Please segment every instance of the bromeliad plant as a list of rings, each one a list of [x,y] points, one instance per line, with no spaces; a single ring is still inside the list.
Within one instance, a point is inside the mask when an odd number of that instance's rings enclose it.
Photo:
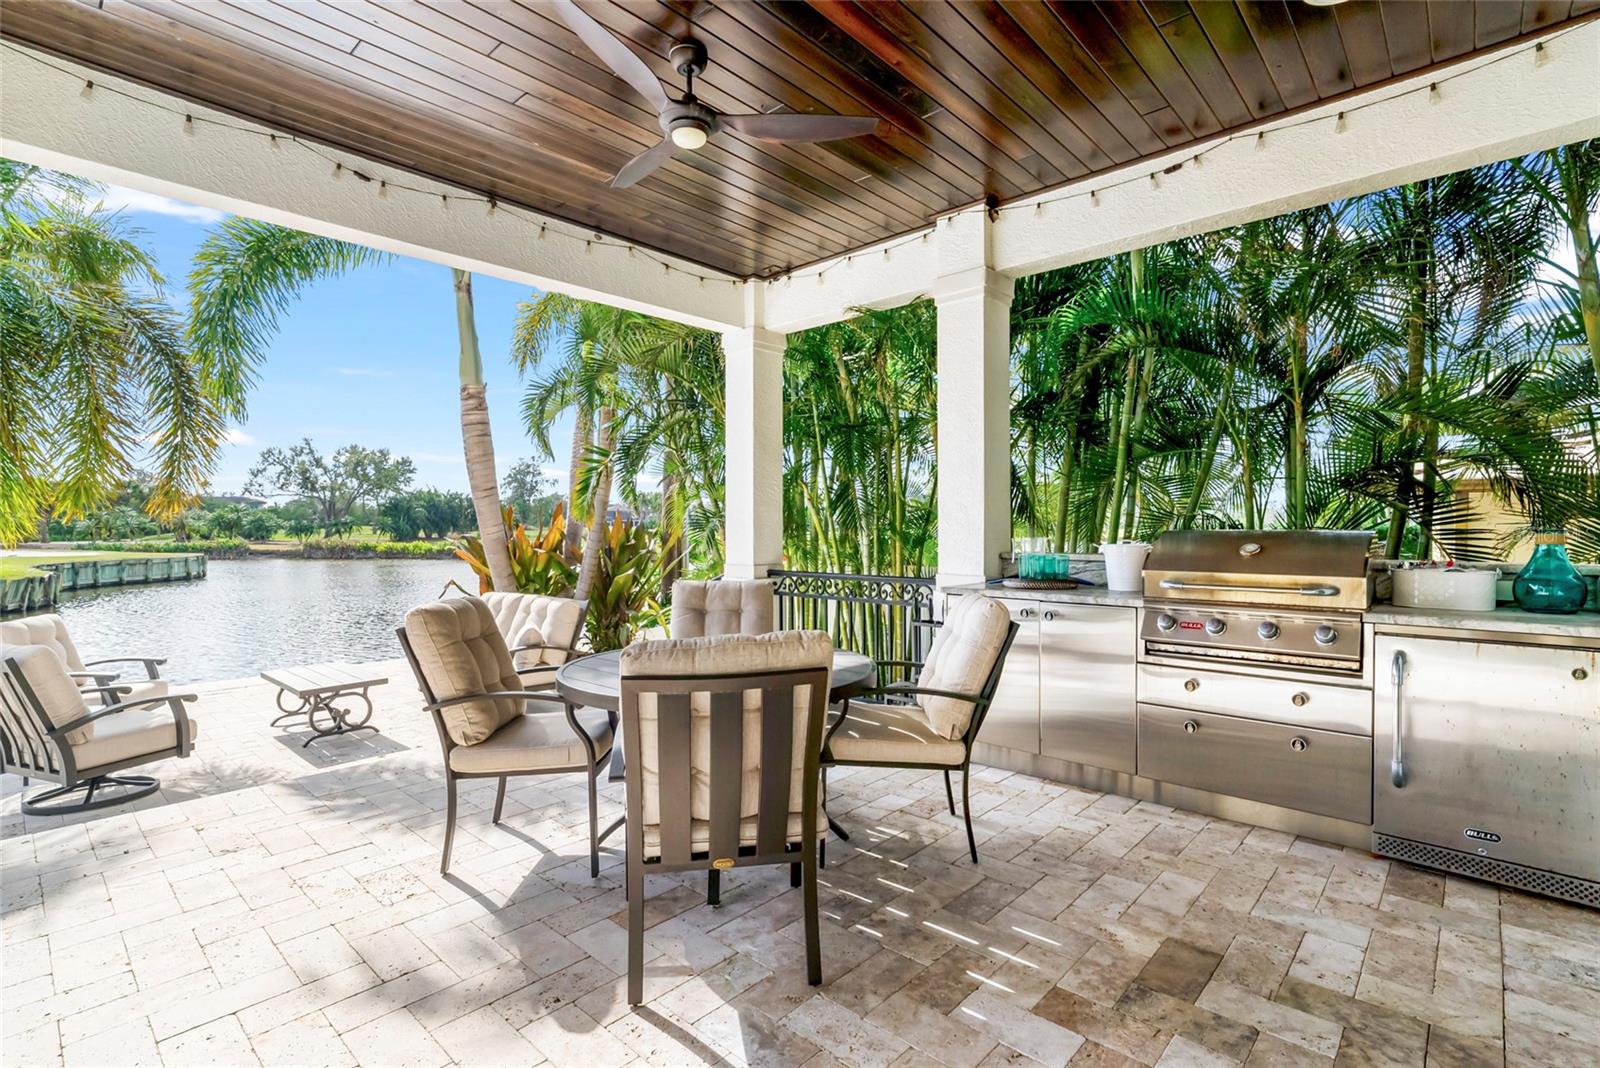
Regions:
[[[594,581],[590,589],[586,631],[591,649],[597,652],[623,648],[632,641],[636,633],[666,624],[669,612],[657,598],[663,570],[676,564],[680,555],[679,543],[668,535],[658,533],[637,524],[628,524],[618,515],[604,532],[600,543]]]
[[[563,504],[557,504],[547,525],[530,533],[527,524],[515,520],[513,507],[503,506],[504,523],[507,533],[507,545],[518,592],[551,596],[570,596],[577,576],[576,569],[564,558],[563,549],[567,521]],[[480,593],[493,590],[493,582],[480,538],[468,535],[455,540],[455,555],[468,564],[479,577]]]

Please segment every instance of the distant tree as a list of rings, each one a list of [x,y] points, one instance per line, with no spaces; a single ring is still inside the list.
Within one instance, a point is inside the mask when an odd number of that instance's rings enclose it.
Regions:
[[[530,457],[518,461],[507,473],[501,483],[502,504],[512,505],[517,518],[528,523],[537,504],[550,493],[555,481],[545,474],[538,460]]]
[[[209,510],[213,535],[220,537],[237,537],[242,533],[247,517],[247,510],[236,504],[229,504]]]
[[[329,457],[319,453],[308,438],[286,449],[274,447],[264,450],[249,473],[245,492],[258,496],[291,498],[311,504],[317,526],[332,537],[341,523],[349,519],[357,504],[376,504],[407,489],[415,475],[415,466],[408,457],[394,457],[388,449],[370,449],[354,444],[340,448]]]
[[[374,517],[374,524],[392,539],[403,541],[426,537],[441,539],[468,531],[475,523],[475,513],[472,499],[466,494],[429,488],[391,496],[380,505]]]
[[[276,508],[264,507],[247,510],[240,526],[240,533],[249,540],[262,541],[270,539],[280,528],[281,518]]]

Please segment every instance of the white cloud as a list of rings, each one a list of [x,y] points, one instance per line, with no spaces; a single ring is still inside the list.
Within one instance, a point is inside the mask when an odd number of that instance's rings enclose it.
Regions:
[[[228,444],[235,445],[246,445],[255,443],[255,438],[237,427],[232,427],[227,430],[225,434],[225,440]]]
[[[225,213],[160,195],[108,184],[100,199],[101,206],[108,210],[164,215],[199,224],[214,224],[226,218]]]

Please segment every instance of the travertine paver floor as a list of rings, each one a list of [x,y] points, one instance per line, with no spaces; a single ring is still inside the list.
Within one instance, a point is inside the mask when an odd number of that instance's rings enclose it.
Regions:
[[[21,819],[15,778],[5,777],[3,806],[3,1064],[9,1065],[236,1064],[381,1065],[505,1064],[966,1065],[1594,1064],[1600,1057],[1600,915],[1286,835],[991,770],[976,771],[973,792],[983,863],[973,868],[937,777],[896,770],[834,775],[830,809],[855,835],[831,846],[822,891],[825,985],[804,984],[798,896],[781,870],[725,875],[723,907],[707,908],[700,879],[652,879],[646,1005],[630,1013],[624,999],[623,903],[616,850],[598,881],[587,877],[584,792],[577,778],[512,781],[501,826],[488,823],[493,783],[467,785],[451,877],[437,875],[443,794],[436,743],[401,664],[376,713],[383,735],[330,740],[302,753],[297,739],[270,728],[271,690],[250,682],[205,687],[196,757],[161,767],[168,788],[139,808],[68,822]],[[620,810],[620,788],[606,788],[607,811]]]

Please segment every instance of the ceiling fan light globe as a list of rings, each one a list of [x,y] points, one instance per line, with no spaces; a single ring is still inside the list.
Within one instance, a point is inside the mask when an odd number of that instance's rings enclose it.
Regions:
[[[685,124],[672,129],[670,136],[674,145],[681,149],[690,150],[696,150],[704,146],[707,140],[707,132],[702,126]]]

